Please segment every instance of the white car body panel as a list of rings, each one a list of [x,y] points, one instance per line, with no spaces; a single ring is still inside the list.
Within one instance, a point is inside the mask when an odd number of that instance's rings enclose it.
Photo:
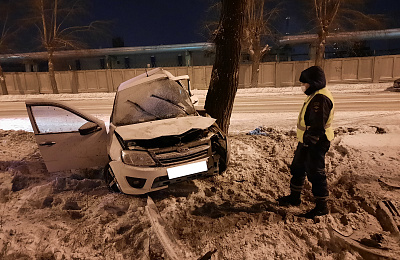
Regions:
[[[28,115],[32,125],[38,146],[44,161],[49,172],[62,171],[72,169],[79,169],[100,166],[105,166],[108,161],[107,150],[107,134],[104,122],[75,108],[66,105],[62,102],[49,100],[30,100],[26,102]],[[35,116],[32,112],[31,108],[36,106],[53,106],[64,109],[77,115],[90,122],[96,123],[101,129],[101,130],[85,135],[81,135],[78,130],[66,132],[48,133],[41,133],[38,128]]]
[[[115,174],[115,178],[116,178],[119,185],[120,190],[127,194],[137,195],[166,188],[168,187],[167,185],[155,188],[152,188],[152,184],[157,177],[165,176],[168,175],[167,167],[137,167],[124,164],[122,161],[111,161],[109,164],[113,172],[119,174]],[[126,177],[131,177],[147,179],[143,188],[139,189],[132,188],[127,181]],[[211,156],[206,164],[209,170],[214,163],[214,162]],[[191,163],[195,163],[200,162],[205,160],[203,159],[200,160],[191,162]]]
[[[169,72],[160,68],[156,68],[126,81],[120,84],[117,90],[117,92],[119,92],[132,87],[137,86],[143,83],[147,83],[151,81],[163,78],[168,78],[172,80],[177,81],[187,80],[189,85],[190,80],[189,75],[175,76],[174,76]],[[190,90],[189,86],[187,90],[189,92],[190,98],[193,104],[198,104],[199,100],[198,97],[194,96],[190,91]]]
[[[189,80],[189,76],[187,75],[177,76],[173,76],[170,72],[157,68],[155,69],[151,70],[146,73],[144,73],[126,81],[120,84],[117,90],[117,91],[121,91],[127,88],[129,88],[140,84],[149,81],[149,77],[153,79],[161,78],[165,78],[167,77],[172,80],[176,81],[185,80]],[[158,74],[157,77],[151,77],[151,76],[155,75]]]
[[[159,190],[168,187],[166,186],[153,189],[151,187],[155,179],[156,178],[167,174],[165,168],[136,167],[124,164],[122,161],[111,161],[109,164],[112,170],[115,174],[115,178],[117,179],[120,190],[127,194],[142,194],[151,191]],[[142,189],[135,189],[131,187],[128,183],[126,177],[128,176],[146,179],[147,181]]]
[[[121,91],[127,88],[140,84],[140,83],[148,81],[148,77],[161,72],[162,74],[160,74],[165,76],[163,77],[167,77],[167,75],[163,73],[162,72],[163,71],[159,68],[157,68],[144,73],[139,75],[126,81],[121,83],[118,88],[117,91]]]
[[[167,135],[179,135],[184,133],[192,129],[205,129],[212,125],[215,121],[215,119],[206,117],[196,116],[189,116],[187,117],[182,117],[153,121],[146,122],[138,124],[129,125],[116,127],[115,131],[125,140],[144,139],[151,139]]]
[[[167,79],[174,81],[178,91],[165,93],[173,93],[183,100],[173,105],[190,104],[194,100],[190,93],[189,75],[175,77],[170,73],[161,69],[155,69],[122,83],[118,88],[115,100],[108,134],[104,122],[71,106],[58,101],[39,99],[26,101],[28,115],[42,156],[49,172],[95,167],[106,166],[105,177],[106,182],[112,190],[135,195],[142,194],[166,188],[171,184],[187,180],[213,175],[220,172],[220,162],[221,154],[217,152],[217,147],[225,147],[224,142],[228,140],[218,129],[214,118],[199,116],[194,107],[187,110],[182,109],[186,114],[179,110],[179,113],[165,114],[164,118],[156,116],[151,121],[145,121],[146,117],[127,123],[122,120],[121,126],[114,125],[120,118],[113,120],[118,95],[125,95],[120,92],[132,88],[130,95],[140,98],[135,88],[141,88],[149,92],[142,92],[148,95],[153,89],[153,85],[147,90],[145,84],[151,84],[158,80],[163,81]],[[150,163],[141,165],[129,160],[123,162],[121,153],[136,150],[148,154],[154,161],[154,166]],[[136,140],[142,142],[138,146],[126,147],[129,140]],[[174,136],[190,136],[183,143]],[[155,138],[160,138],[160,144],[154,144],[146,146],[149,142],[153,142]],[[121,119],[125,114],[131,119],[128,111],[123,106]],[[128,101],[142,109],[138,104],[126,98],[124,102]],[[179,81],[188,80],[187,88]],[[173,104],[167,96],[164,101],[169,104]],[[223,138],[222,145],[214,138]],[[160,113],[167,112],[161,104]],[[172,114],[176,117],[169,118]],[[164,140],[169,140],[165,145]]]
[[[114,128],[110,127],[109,138],[109,142],[107,147],[109,158],[112,161],[121,161],[121,154],[122,148],[115,134],[114,133]],[[111,123],[110,126],[112,125]]]

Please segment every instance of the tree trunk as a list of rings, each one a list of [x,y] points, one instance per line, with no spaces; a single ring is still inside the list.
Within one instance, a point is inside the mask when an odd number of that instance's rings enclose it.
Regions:
[[[326,30],[322,29],[321,30],[318,34],[318,42],[316,51],[316,55],[315,66],[319,66],[322,67],[323,65],[324,56],[325,52],[326,40],[328,32]]]
[[[221,16],[218,30],[215,38],[216,52],[216,56],[212,71],[211,80],[205,103],[205,109],[208,114],[217,120],[217,123],[223,132],[228,133],[228,132],[233,105],[238,86],[238,81],[240,54],[241,48],[241,38],[243,27],[243,22],[245,6],[245,0],[221,0],[222,4]]]
[[[5,78],[2,68],[1,63],[0,65],[0,80],[1,90],[3,95],[8,95],[8,92],[5,80]]]
[[[53,94],[59,94],[58,88],[57,87],[57,83],[55,77],[54,67],[53,60],[53,52],[54,51],[50,50],[48,52],[48,65],[49,77]]]
[[[255,88],[259,87],[258,86],[259,72],[259,67],[260,61],[255,60],[254,62],[253,60],[252,67],[251,79],[251,83],[250,87]]]
[[[257,46],[253,48],[253,53],[251,56],[252,63],[251,78],[251,82],[250,87],[255,88],[259,87],[258,86],[259,72],[259,67],[262,54],[261,53],[261,46]]]

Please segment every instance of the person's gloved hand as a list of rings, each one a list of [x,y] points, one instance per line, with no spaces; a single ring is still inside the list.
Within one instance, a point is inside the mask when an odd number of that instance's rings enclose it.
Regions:
[[[315,145],[319,140],[319,137],[317,136],[310,135],[310,134],[306,132],[305,134],[304,132],[303,141],[305,146]]]

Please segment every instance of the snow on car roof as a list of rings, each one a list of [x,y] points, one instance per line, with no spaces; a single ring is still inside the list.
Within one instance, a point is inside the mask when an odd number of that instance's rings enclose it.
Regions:
[[[189,79],[189,76],[187,75],[180,76],[176,77],[174,76],[169,72],[160,68],[157,68],[139,75],[124,82],[120,84],[118,88],[118,92],[131,87],[134,86],[141,84],[145,82],[163,78],[168,78],[175,81],[179,80],[188,79]]]

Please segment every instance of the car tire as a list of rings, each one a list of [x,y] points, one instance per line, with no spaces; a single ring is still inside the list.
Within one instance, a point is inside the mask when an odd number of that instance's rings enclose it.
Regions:
[[[119,186],[114,174],[109,164],[108,163],[104,169],[104,179],[108,188],[111,192],[121,192],[119,188]]]
[[[227,168],[229,158],[228,155],[229,154],[228,147],[228,140],[226,139],[220,139],[216,142],[214,142],[214,148],[217,154],[220,155],[219,162],[219,174],[222,174]]]

